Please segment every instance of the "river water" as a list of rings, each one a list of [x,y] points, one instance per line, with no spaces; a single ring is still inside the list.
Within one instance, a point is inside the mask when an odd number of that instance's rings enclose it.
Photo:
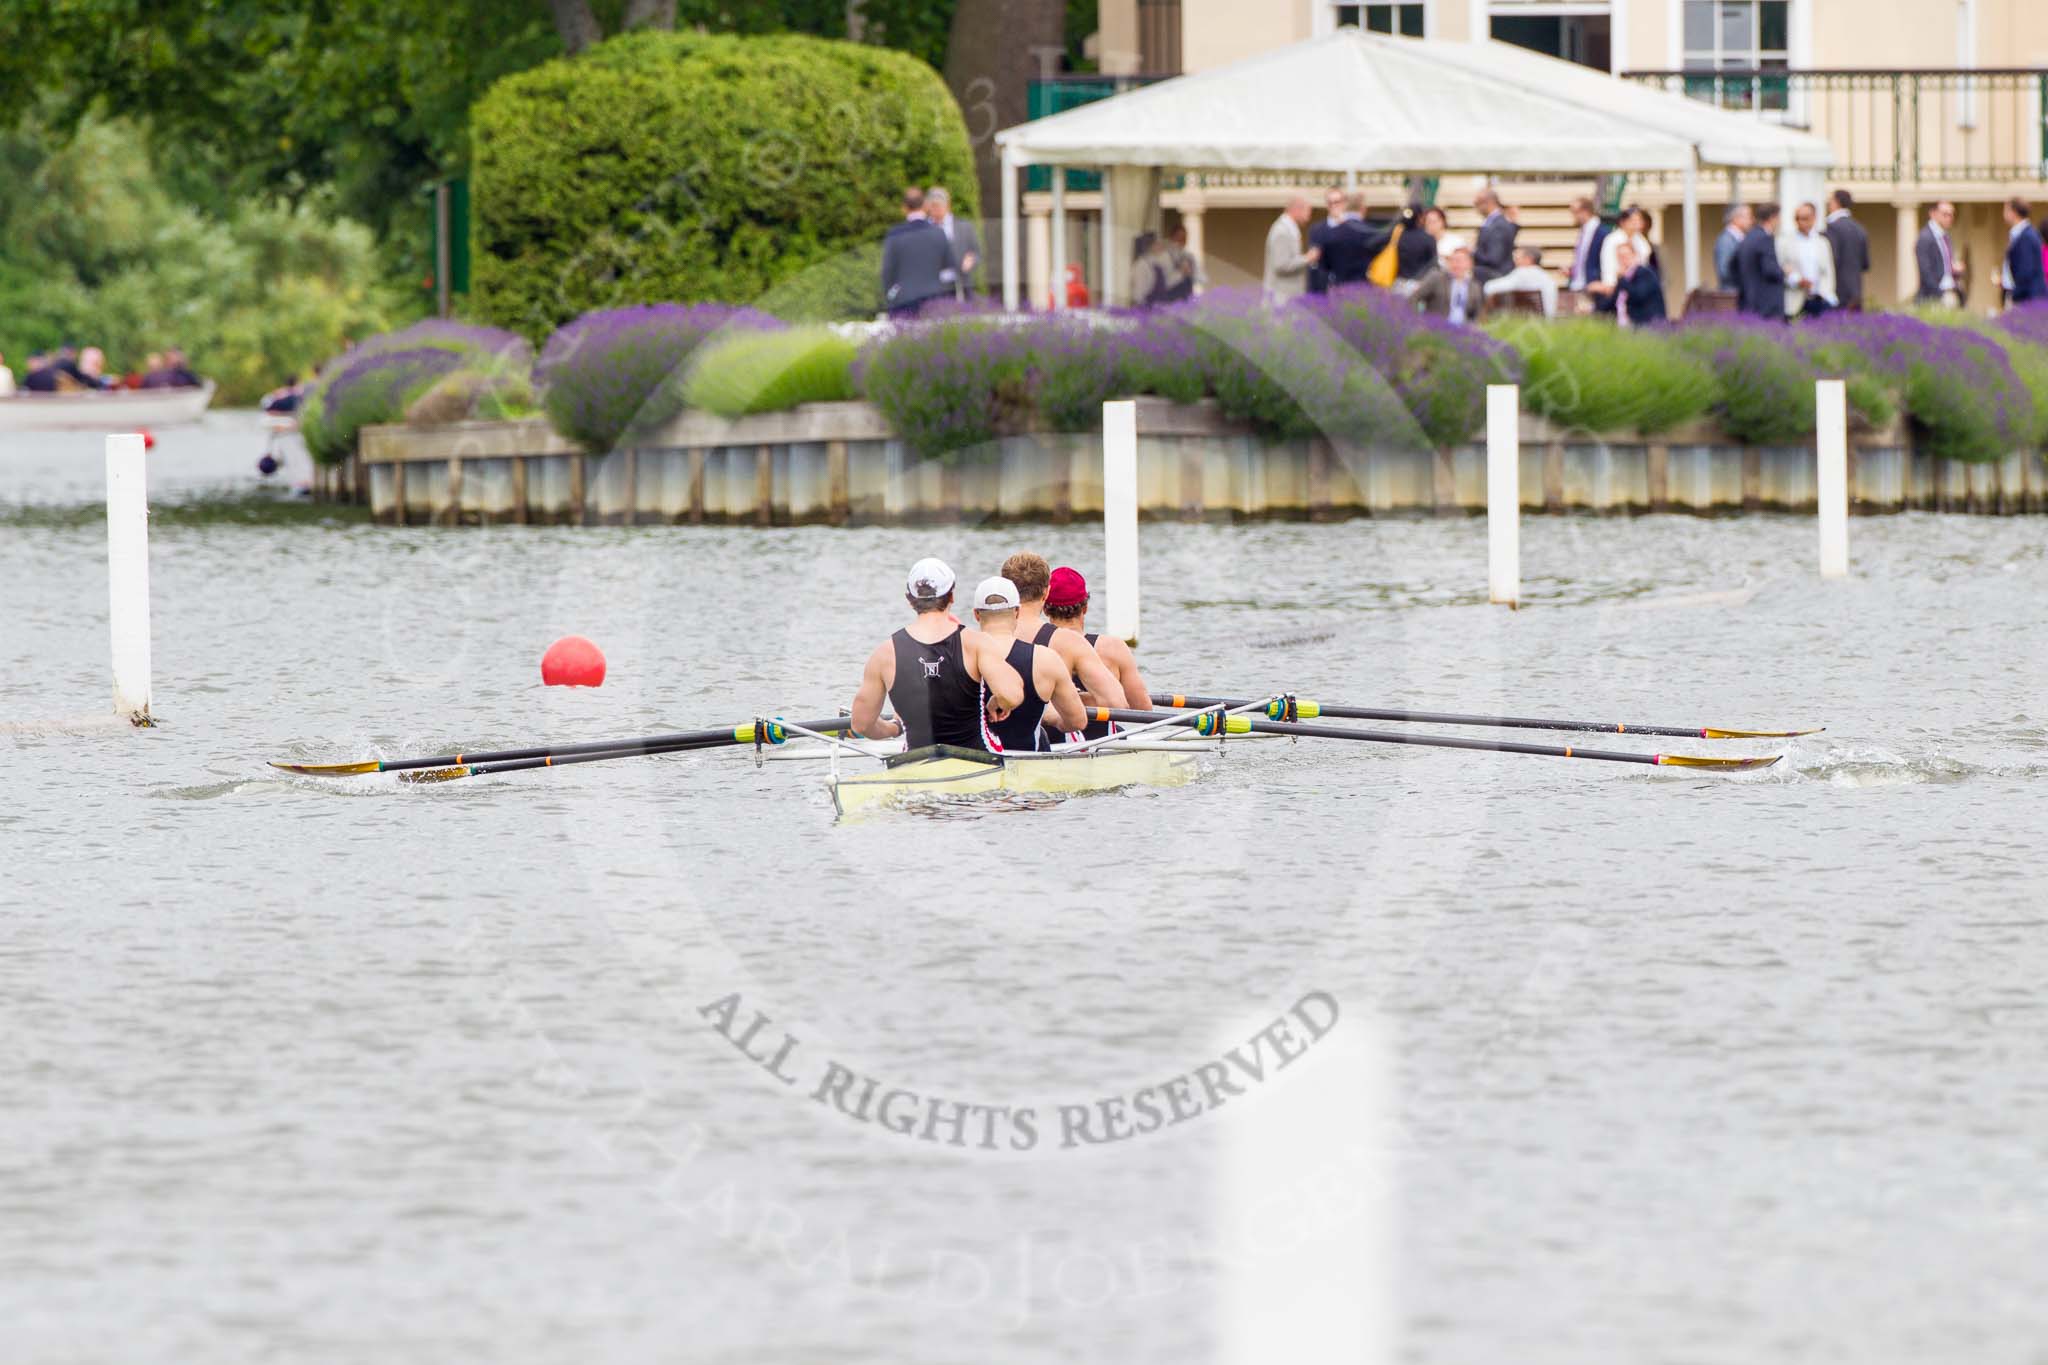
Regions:
[[[834,820],[818,763],[712,751],[425,786],[284,777],[265,761],[407,754],[829,714],[850,699],[865,652],[900,622],[904,567],[936,552],[972,582],[1023,545],[1094,570],[1100,530],[386,529],[244,498],[262,442],[252,418],[228,414],[159,444],[153,553],[157,730],[107,724],[104,528],[95,517],[97,438],[12,438],[0,451],[1,856],[0,1331],[9,1361],[1219,1361],[1260,1311],[1356,1334],[1361,1358],[1430,1362],[2042,1361],[2041,1192],[2048,1131],[2048,883],[2039,854],[2048,776],[2048,564],[2040,522],[1912,515],[1852,524],[1853,580],[1820,583],[1810,520],[1525,520],[1525,610],[1486,607],[1481,522],[1144,528],[1143,663],[1161,687],[1650,722],[1828,726],[1791,744],[1668,747],[1788,755],[1774,770],[1730,779],[1607,764],[1306,741],[1238,741],[1191,787]],[[541,650],[573,630],[608,652],[603,689],[542,689]],[[1104,1099],[1192,1095],[1187,1121],[1111,1143]],[[981,1105],[963,1147],[917,1128],[934,1101]],[[1300,1003],[1297,1070],[1252,1036]],[[1236,1096],[1199,1082],[1235,1046]],[[1522,736],[1648,752],[1635,736]],[[871,1079],[909,1122],[851,1103]],[[1249,1189],[1265,1235],[1243,1237]]]

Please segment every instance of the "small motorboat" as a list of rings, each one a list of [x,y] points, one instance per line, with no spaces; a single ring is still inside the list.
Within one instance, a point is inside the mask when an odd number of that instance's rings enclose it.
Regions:
[[[45,393],[22,391],[0,399],[0,432],[65,430],[114,431],[149,429],[198,421],[208,409],[216,387],[212,380],[195,387]]]

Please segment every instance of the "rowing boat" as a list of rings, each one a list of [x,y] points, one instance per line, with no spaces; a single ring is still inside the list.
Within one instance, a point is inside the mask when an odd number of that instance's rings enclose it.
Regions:
[[[1187,784],[1198,775],[1201,757],[1217,750],[1216,740],[1192,739],[1101,743],[1094,747],[1001,755],[944,745],[931,746],[889,756],[882,770],[830,776],[828,785],[839,815],[915,801],[1003,792],[1072,795],[1135,786],[1169,787]]]

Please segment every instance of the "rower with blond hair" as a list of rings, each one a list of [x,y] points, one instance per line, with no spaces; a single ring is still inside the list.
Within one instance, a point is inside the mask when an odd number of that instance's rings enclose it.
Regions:
[[[1015,633],[1018,637],[1053,649],[1065,664],[1089,706],[1125,708],[1131,703],[1116,674],[1078,631],[1060,631],[1047,617],[1046,599],[1053,572],[1045,559],[1035,553],[1021,552],[1010,556],[1002,565],[1001,576],[1015,584],[1021,601]]]

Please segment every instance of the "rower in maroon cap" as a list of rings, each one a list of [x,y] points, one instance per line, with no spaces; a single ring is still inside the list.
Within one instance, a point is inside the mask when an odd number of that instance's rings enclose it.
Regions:
[[[1130,646],[1122,638],[1085,631],[1089,594],[1084,576],[1073,568],[1062,566],[1051,571],[1044,608],[1047,623],[1061,630],[1079,633],[1117,680],[1132,710],[1150,711],[1152,702]],[[1084,736],[1096,739],[1110,732],[1110,726],[1102,722],[1091,722]]]

